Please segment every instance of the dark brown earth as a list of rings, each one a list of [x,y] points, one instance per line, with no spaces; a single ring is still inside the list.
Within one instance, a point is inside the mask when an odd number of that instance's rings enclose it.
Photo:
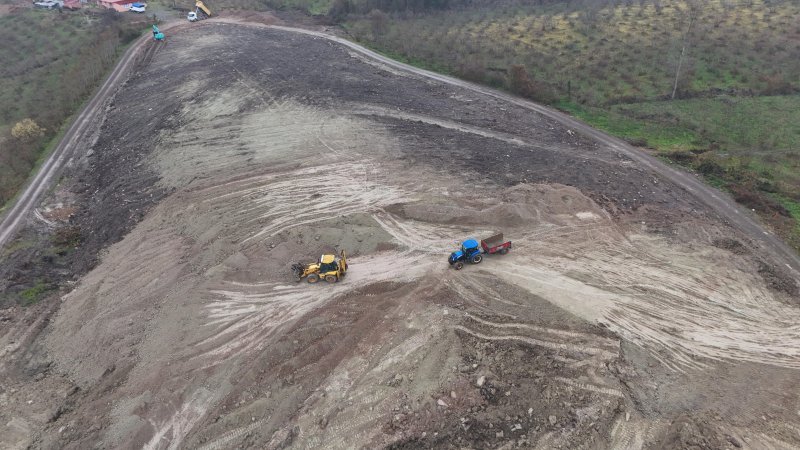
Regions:
[[[312,447],[335,448],[726,448],[800,445],[799,355],[791,349],[800,336],[787,322],[796,314],[796,286],[782,268],[690,194],[623,155],[548,118],[501,100],[382,67],[327,40],[279,31],[209,22],[172,35],[167,46],[153,47],[112,102],[89,155],[76,160],[42,210],[54,217],[51,224],[35,219],[2,259],[2,364],[0,433],[9,447],[58,448],[253,448]],[[337,286],[296,286],[287,281],[288,264],[344,244],[354,257],[350,275]],[[516,242],[512,253],[454,273],[443,263],[454,240],[489,229],[503,231]],[[41,281],[53,290],[34,307],[17,306],[18,295]],[[351,199],[364,199],[365,205],[351,209]],[[65,218],[51,212],[71,208]],[[268,228],[287,219],[288,227]]]

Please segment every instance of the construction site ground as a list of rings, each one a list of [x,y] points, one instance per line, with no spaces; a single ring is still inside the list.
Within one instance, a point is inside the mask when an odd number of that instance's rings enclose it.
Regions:
[[[800,436],[800,301],[791,273],[687,191],[600,142],[518,105],[390,67],[326,39],[281,30],[209,21],[171,33],[166,44],[150,43],[131,76],[107,106],[105,119],[2,261],[7,290],[27,276],[61,280],[61,292],[27,308],[5,304],[0,320],[0,448],[542,448],[799,448]],[[349,273],[341,283],[295,284],[289,266],[341,248],[349,253]],[[454,271],[446,258],[464,237],[485,237],[499,232],[513,241],[512,251]],[[67,229],[79,235],[58,268],[44,263],[36,238]]]

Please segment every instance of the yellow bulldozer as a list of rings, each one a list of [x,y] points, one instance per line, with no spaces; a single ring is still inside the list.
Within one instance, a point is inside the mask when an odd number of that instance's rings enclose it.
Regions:
[[[310,283],[315,283],[323,279],[330,283],[337,283],[346,273],[348,268],[345,251],[343,249],[339,256],[332,254],[323,254],[317,262],[308,264],[296,263],[292,265],[292,270],[295,276],[296,281],[300,281],[304,278]]]

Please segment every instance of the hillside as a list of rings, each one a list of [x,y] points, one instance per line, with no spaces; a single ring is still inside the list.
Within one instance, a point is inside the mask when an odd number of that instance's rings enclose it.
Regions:
[[[779,234],[800,251],[800,128],[796,119],[800,98],[800,4],[796,1],[758,0],[663,1],[659,0],[621,1],[540,1],[488,0],[460,1],[270,0],[263,2],[219,0],[218,6],[298,8],[342,25],[353,38],[373,48],[416,65],[509,90],[523,96],[561,108],[592,124],[698,173],[710,183],[728,191],[744,205],[754,210]]]
[[[344,22],[356,38],[405,59],[477,81],[505,87],[537,100],[554,104],[599,127],[642,146],[654,148],[660,154],[703,174],[709,182],[731,191],[738,200],[756,211],[793,245],[800,250],[800,128],[796,119],[800,98],[795,94],[800,86],[800,5],[796,2],[746,2],[648,2],[551,2],[535,6],[512,2],[471,2],[471,6],[411,15],[395,14],[388,20],[376,13]],[[522,67],[522,81],[514,80],[513,67]]]
[[[12,299],[37,273],[62,282],[29,307],[3,303],[0,315],[0,448],[320,448],[718,448],[766,445],[776,448],[799,447],[800,345],[797,270],[740,220],[730,220],[712,192],[696,180],[563,115],[515,97],[412,70],[329,36],[222,20],[208,22],[170,30],[169,44],[147,42],[129,77],[107,105],[99,132],[79,136],[72,168],[35,211],[17,241],[0,256],[0,294]],[[341,249],[348,253],[348,272],[339,282],[296,283],[289,267]],[[486,238],[500,231],[513,242],[509,254],[491,254],[456,271],[446,259],[464,237]],[[60,267],[44,250],[65,226],[73,231]],[[68,207],[72,215],[44,214]]]

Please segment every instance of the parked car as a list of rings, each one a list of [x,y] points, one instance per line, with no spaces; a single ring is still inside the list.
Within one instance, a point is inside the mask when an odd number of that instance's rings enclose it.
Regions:
[[[37,8],[48,9],[53,9],[57,8],[61,6],[61,3],[59,2],[54,1],[50,0],[40,0],[42,1],[38,1],[34,2],[33,6]]]
[[[130,8],[130,11],[133,12],[140,13],[144,13],[146,9],[146,4],[142,3],[133,3]]]

